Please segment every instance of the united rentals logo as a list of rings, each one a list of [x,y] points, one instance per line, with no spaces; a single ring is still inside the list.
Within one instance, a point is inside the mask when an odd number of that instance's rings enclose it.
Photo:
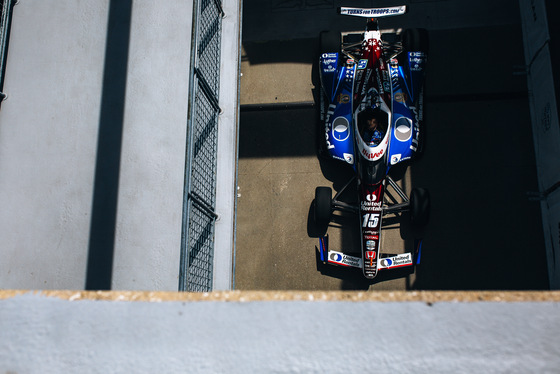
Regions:
[[[379,264],[381,269],[387,269],[399,267],[412,265],[412,257],[411,253],[404,253],[406,254],[401,254],[396,256],[385,258],[380,259]]]
[[[361,265],[362,259],[358,257],[350,256],[340,252],[333,251],[329,251],[328,260],[330,263],[334,263],[339,265],[346,266],[361,268]]]
[[[366,200],[370,202],[378,200],[377,199],[377,198],[375,194],[373,193],[369,194],[366,195]]]

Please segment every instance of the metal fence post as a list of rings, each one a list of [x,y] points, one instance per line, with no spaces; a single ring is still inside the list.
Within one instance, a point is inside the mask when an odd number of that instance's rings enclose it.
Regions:
[[[18,0],[0,0],[1,13],[0,22],[0,102],[6,98],[6,95],[3,91],[4,78],[6,65],[7,54],[11,24],[12,14],[14,5],[17,4]]]

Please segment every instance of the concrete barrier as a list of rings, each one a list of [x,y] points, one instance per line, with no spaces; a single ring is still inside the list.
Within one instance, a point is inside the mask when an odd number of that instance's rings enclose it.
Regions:
[[[500,373],[555,372],[560,365],[560,346],[557,335],[560,330],[560,292],[301,292],[231,292],[197,293],[48,291],[1,291],[0,296],[0,371],[11,373],[155,372],[176,373],[192,372],[203,373],[301,373],[396,372],[495,372]]]

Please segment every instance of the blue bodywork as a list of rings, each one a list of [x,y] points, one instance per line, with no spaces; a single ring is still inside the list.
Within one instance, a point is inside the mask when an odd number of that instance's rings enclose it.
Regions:
[[[322,86],[329,105],[326,111],[325,128],[327,147],[329,153],[333,158],[344,161],[354,165],[354,133],[352,111],[353,99],[352,101],[354,76],[356,65],[346,66],[346,64],[339,64],[339,53],[326,53],[321,56],[321,76]]]
[[[386,173],[391,166],[413,157],[418,150],[419,142],[419,124],[422,120],[420,93],[426,59],[426,55],[422,52],[406,52],[405,64],[399,65],[396,59],[390,61],[384,73],[388,73],[387,79],[382,82],[386,89],[390,87],[390,95],[382,95],[383,89],[378,89],[373,85],[369,87],[366,95],[354,91],[357,72],[367,67],[367,60],[355,61],[337,53],[323,53],[320,58],[320,65],[321,83],[327,104],[323,106],[324,114],[325,134],[328,152],[332,158],[344,161],[351,165],[356,170],[356,157],[360,157],[360,152],[356,152],[359,139],[355,117],[368,106],[374,109],[379,106],[379,98],[390,97],[385,104],[391,110],[390,123],[387,129],[390,133],[388,141],[386,157],[382,157],[387,164]],[[373,69],[369,69],[366,80],[376,73],[378,79],[383,80],[383,75]]]

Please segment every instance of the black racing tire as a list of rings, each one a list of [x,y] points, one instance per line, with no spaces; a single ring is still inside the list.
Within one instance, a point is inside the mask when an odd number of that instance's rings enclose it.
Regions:
[[[332,189],[329,187],[317,187],[315,191],[315,195],[314,218],[316,223],[327,223],[330,221],[332,214]]]
[[[413,29],[406,29],[402,34],[402,44],[404,51],[409,52],[422,52],[427,53],[429,48],[429,42],[428,33],[426,29],[415,28]]]
[[[326,53],[339,53],[341,50],[341,33],[337,31],[328,30],[330,31],[324,31],[320,33],[320,50],[321,54]]]
[[[424,188],[415,188],[411,190],[410,201],[410,217],[412,225],[418,227],[423,227],[428,223],[430,215],[430,196],[428,190]]]

